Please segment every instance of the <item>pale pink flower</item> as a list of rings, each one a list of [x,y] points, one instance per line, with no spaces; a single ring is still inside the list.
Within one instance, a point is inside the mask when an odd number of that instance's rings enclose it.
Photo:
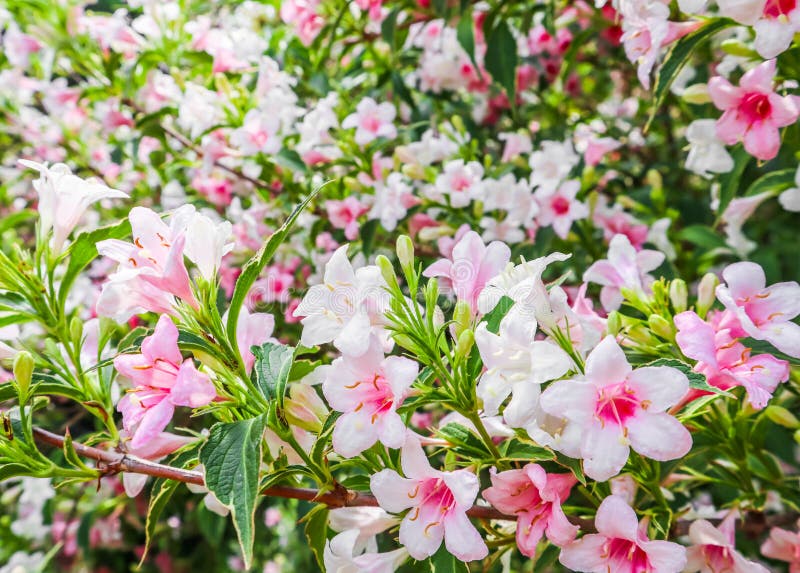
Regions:
[[[292,24],[298,37],[305,46],[309,46],[313,42],[324,26],[325,22],[321,15],[316,12],[320,4],[320,0],[283,0],[280,6],[280,15],[282,20],[288,24]]]
[[[122,322],[134,314],[147,311],[163,313],[173,311],[174,295],[194,307],[198,304],[193,294],[187,270],[183,259],[186,239],[185,228],[189,218],[194,212],[194,208],[187,206],[172,214],[169,227],[156,212],[143,207],[134,207],[129,214],[133,239],[132,243],[114,239],[101,241],[96,245],[99,253],[119,263],[117,269],[103,285],[103,289],[97,303],[97,312],[103,316],[111,316]]]
[[[725,307],[736,315],[744,331],[750,336],[758,340],[766,340],[782,352],[796,358],[800,358],[800,326],[791,321],[800,313],[800,285],[795,281],[777,283],[767,287],[765,273],[759,264],[748,262],[739,262],[728,266],[722,273],[726,284],[718,285],[716,292],[717,298]]]
[[[364,204],[355,197],[351,195],[342,200],[329,200],[325,202],[325,206],[328,216],[329,221],[334,228],[344,229],[346,239],[351,241],[357,239],[359,232],[359,224],[357,219],[362,215],[369,211],[369,206]]]
[[[331,408],[344,413],[336,422],[332,438],[334,451],[344,457],[354,457],[378,441],[390,448],[399,448],[404,444],[406,427],[396,410],[402,404],[418,374],[418,364],[408,358],[393,356],[385,357],[380,342],[376,337],[372,337],[367,351],[359,357],[344,356],[337,358],[325,372],[323,392]]]
[[[342,507],[344,508],[331,509],[329,513],[329,527],[336,532],[342,532],[350,530],[359,530],[355,545],[355,552],[361,551],[373,544],[376,535],[398,524],[400,519],[389,514],[380,507]]]
[[[399,221],[405,217],[409,209],[420,202],[419,198],[413,195],[413,188],[406,181],[401,173],[394,172],[389,174],[385,182],[375,181],[374,186],[374,202],[369,214],[370,219],[379,219],[382,226],[388,231],[392,231],[396,228]]]
[[[356,128],[355,142],[362,147],[380,137],[391,139],[397,136],[397,131],[394,122],[396,115],[396,110],[393,104],[386,102],[379,104],[372,98],[367,97],[361,100],[357,106],[355,112],[345,118],[341,124],[344,129]]]
[[[529,164],[532,170],[530,181],[532,186],[537,188],[538,197],[544,197],[555,191],[559,184],[563,182],[578,163],[580,159],[570,141],[543,141],[540,145],[538,150],[532,153],[529,158]]]
[[[355,3],[362,11],[368,12],[370,20],[380,22],[382,19],[382,8],[383,0],[356,0]]]
[[[483,497],[502,513],[518,516],[516,536],[517,544],[522,554],[531,557],[535,557],[537,545],[545,534],[549,541],[558,546],[563,546],[574,540],[578,527],[571,524],[562,510],[561,503],[569,497],[571,489],[577,481],[572,474],[548,474],[539,464],[529,463],[523,469],[511,470],[498,473],[492,468],[491,476],[492,486],[483,491]]]
[[[800,212],[800,165],[799,165],[795,174],[794,187],[787,189],[780,194],[778,199],[782,207],[788,211],[796,212]]]
[[[637,252],[626,235],[618,234],[611,239],[607,259],[596,261],[584,273],[583,280],[603,285],[601,292],[601,302],[608,312],[619,308],[623,300],[620,288],[626,288],[641,294],[649,294],[654,278],[648,273],[661,265],[665,258],[664,254],[659,251],[645,249]]]
[[[245,115],[242,126],[233,131],[230,136],[231,145],[237,147],[244,155],[255,155],[259,153],[274,154],[281,150],[283,138],[278,135],[281,127],[281,118],[273,112],[252,109]]]
[[[501,162],[506,163],[523,154],[527,154],[532,152],[532,144],[530,135],[526,133],[506,132],[498,134],[498,140],[505,142]]]
[[[389,295],[385,288],[385,283],[377,266],[367,266],[355,270],[347,257],[347,244],[337,249],[326,265],[323,283],[311,287],[293,313],[294,317],[302,317],[303,330],[300,344],[310,347],[332,341],[339,350],[351,356],[360,356],[368,350],[370,333],[382,334],[385,321],[383,313],[389,306]]]
[[[693,311],[686,311],[675,316],[674,321],[678,330],[676,341],[685,355],[698,361],[693,369],[705,375],[709,384],[718,388],[726,390],[734,386],[741,386],[745,388],[751,405],[758,409],[765,407],[779,383],[787,381],[789,374],[789,363],[768,354],[751,356],[751,349],[738,342],[734,336],[737,332],[725,327],[717,321],[718,326],[705,322]],[[738,321],[732,316],[736,330],[738,330]]]
[[[586,535],[561,550],[559,561],[566,567],[575,571],[590,573],[644,573],[677,573],[683,570],[687,561],[685,548],[673,542],[657,540],[652,542],[647,535],[647,523],[644,519],[640,524],[633,509],[620,497],[612,495],[605,498],[598,509],[595,519],[595,525],[598,533]]]
[[[24,69],[28,67],[30,62],[30,56],[40,51],[43,47],[41,43],[34,37],[21,32],[15,21],[12,21],[5,30],[3,37],[3,51],[10,64],[14,67]]]
[[[472,506],[479,490],[479,481],[476,475],[464,469],[448,472],[444,472],[433,469],[418,439],[410,433],[401,452],[401,466],[406,477],[401,477],[395,470],[385,469],[372,476],[370,481],[371,489],[381,507],[391,513],[398,513],[410,509],[401,522],[399,534],[399,539],[414,559],[422,560],[434,554],[444,539],[446,550],[462,561],[471,561],[485,558],[488,554],[488,549],[479,532],[470,521],[466,513]]]
[[[222,263],[222,258],[234,248],[235,242],[229,242],[233,234],[232,226],[229,221],[222,221],[216,222],[207,216],[200,213],[195,212],[189,220],[186,229],[186,242],[184,252],[187,258],[195,264],[203,278],[210,281],[214,278]]]
[[[645,367],[633,370],[613,336],[607,336],[589,355],[586,362],[585,377],[559,381],[550,385],[541,395],[541,408],[552,416],[561,416],[583,428],[580,450],[586,475],[602,482],[619,473],[629,457],[631,447],[641,455],[660,461],[683,457],[691,449],[692,438],[680,422],[665,412],[672,406],[680,401],[689,389],[689,381],[681,371],[668,367]]]
[[[763,8],[759,18],[753,25],[756,35],[754,46],[756,50],[762,58],[769,59],[774,58],[790,47],[796,33],[800,32],[800,4],[795,0],[762,0]]]
[[[451,207],[466,207],[473,200],[479,200],[484,198],[485,194],[483,179],[484,170],[480,163],[473,161],[466,163],[461,159],[446,162],[441,173],[437,176],[433,190],[433,199],[448,197]]]
[[[800,533],[788,531],[774,526],[770,531],[769,538],[761,545],[761,552],[765,557],[789,563],[789,573],[800,573]]]
[[[359,534],[359,529],[353,529],[340,533],[326,543],[323,555],[325,570],[338,573],[392,573],[408,558],[409,552],[403,548],[384,553],[377,553],[377,548],[373,551],[361,552],[356,546]]]
[[[768,569],[753,561],[745,559],[735,548],[735,521],[737,517],[737,511],[731,511],[718,527],[714,527],[711,523],[703,519],[695,520],[691,525],[689,531],[689,538],[692,544],[687,550],[687,562],[684,573],[768,573]]]
[[[191,185],[211,203],[222,208],[230,205],[233,198],[233,184],[230,180],[218,173],[207,174],[198,172],[192,180]]]
[[[580,189],[580,183],[576,180],[570,180],[561,184],[555,191],[546,193],[541,190],[537,190],[534,195],[539,205],[538,223],[542,227],[552,226],[556,234],[562,239],[566,239],[573,222],[589,217],[589,209],[585,204],[577,200],[576,196]]]
[[[133,386],[120,401],[117,408],[123,414],[123,427],[131,436],[130,448],[136,450],[145,446],[158,436],[171,421],[176,405],[196,408],[211,403],[217,395],[214,386],[207,375],[197,370],[191,358],[183,359],[177,344],[178,330],[168,316],[162,314],[153,333],[142,341],[141,354],[121,354],[114,359],[114,366],[117,371],[132,382]]]
[[[734,166],[733,159],[717,136],[716,123],[713,119],[698,119],[689,124],[686,131],[686,137],[690,145],[685,165],[686,169],[708,178],[711,173],[726,173],[732,170]]]
[[[255,361],[255,358],[251,351],[251,347],[256,346],[260,346],[266,342],[278,342],[273,336],[275,320],[273,315],[268,313],[250,313],[244,305],[241,310],[238,318],[236,335],[238,348],[247,372],[251,371]]]
[[[779,128],[790,125],[797,121],[800,111],[797,99],[791,96],[780,96],[774,92],[773,84],[776,68],[776,60],[768,60],[743,75],[736,88],[722,76],[712,77],[708,84],[709,93],[715,106],[724,112],[717,122],[717,134],[724,143],[731,145],[743,140],[746,152],[761,160],[771,160],[776,156],[780,147],[780,137]]]
[[[501,272],[509,261],[510,257],[510,248],[502,242],[492,242],[487,246],[476,232],[470,230],[453,247],[451,258],[440,259],[424,270],[423,275],[427,277],[439,277],[443,292],[449,291],[455,294],[458,300],[466,301],[470,305],[474,313],[478,311],[477,300],[486,283]]]
[[[20,160],[19,164],[39,172],[39,178],[32,183],[39,196],[38,209],[40,219],[39,232],[44,236],[52,229],[53,233],[51,245],[55,255],[60,254],[67,238],[78,224],[91,204],[104,199],[129,198],[126,193],[109,187],[95,179],[85,180],[73,174],[67,165],[60,163],[51,166],[26,160]]]

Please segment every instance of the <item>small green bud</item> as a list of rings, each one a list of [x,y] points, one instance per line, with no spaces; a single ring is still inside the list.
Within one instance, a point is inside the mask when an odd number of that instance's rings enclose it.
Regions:
[[[468,355],[474,343],[474,332],[470,329],[465,329],[460,335],[457,342],[456,349],[456,355],[464,357]]]
[[[395,272],[391,262],[385,255],[378,255],[375,262],[378,267],[385,282],[389,285],[393,285],[397,283],[397,280]]]
[[[696,308],[697,314],[702,318],[704,318],[709,309],[713,306],[716,296],[716,289],[719,284],[719,279],[714,273],[708,273],[702,277],[698,287],[698,296]]]
[[[732,38],[726,40],[721,43],[722,50],[731,55],[752,59],[756,59],[760,57],[757,52],[739,40]]]
[[[609,335],[616,336],[621,329],[622,325],[621,315],[617,311],[613,311],[608,314],[607,321],[607,331]]]
[[[466,129],[463,121],[461,117],[457,115],[451,116],[451,123],[456,130],[461,134],[466,133]]]
[[[800,444],[800,429],[799,429],[794,432],[794,439],[796,443]]]
[[[669,295],[673,308],[677,314],[686,310],[688,306],[688,288],[686,282],[681,279],[675,279],[670,282]]]
[[[396,242],[396,252],[402,268],[405,269],[409,268],[413,270],[414,264],[414,246],[410,237],[406,235],[400,235]]]
[[[328,408],[311,385],[300,383],[294,383],[289,386],[289,397],[285,401],[285,416],[287,421],[305,430],[317,433],[322,430],[325,420],[329,413]]]
[[[648,323],[652,331],[663,339],[670,340],[674,337],[673,325],[669,321],[662,316],[654,314],[649,316]]]
[[[790,429],[800,429],[800,422],[794,414],[793,414],[787,409],[781,406],[775,405],[771,405],[766,408],[765,413],[768,418],[774,423]]]
[[[19,397],[20,405],[24,405],[27,400],[34,369],[34,360],[30,353],[26,351],[19,351],[16,356],[13,365],[13,373]]]
[[[472,311],[470,305],[465,301],[458,301],[455,306],[453,318],[455,323],[455,331],[456,337],[460,337],[461,333],[469,328],[472,316]]]
[[[70,336],[72,340],[80,344],[83,336],[83,321],[79,317],[75,316],[70,322],[69,326]]]
[[[684,101],[691,104],[698,104],[696,105],[710,103],[711,99],[709,94],[707,84],[699,83],[687,87],[681,96]]]
[[[426,176],[425,170],[422,166],[417,163],[407,163],[402,166],[401,171],[404,175],[413,180],[425,180]]]

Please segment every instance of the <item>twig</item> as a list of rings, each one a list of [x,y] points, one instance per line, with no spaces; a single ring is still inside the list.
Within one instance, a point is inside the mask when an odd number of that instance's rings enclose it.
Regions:
[[[199,472],[172,467],[147,460],[125,453],[109,451],[73,442],[72,447],[81,456],[103,462],[114,472],[129,472],[204,486],[203,475]],[[295,499],[325,504],[333,508],[366,506],[375,507],[379,505],[374,496],[350,490],[340,486],[332,491],[322,493],[315,489],[283,486],[273,486],[260,491],[265,496]],[[800,516],[797,512],[792,512],[770,515],[755,511],[744,512],[744,517],[737,524],[737,528],[748,536],[756,538],[772,527],[792,526]],[[479,505],[475,505],[467,511],[467,515],[475,519],[515,521],[517,517],[504,514],[491,507]],[[64,437],[40,428],[33,428],[33,434],[37,442],[59,448],[64,446]],[[570,522],[579,526],[585,532],[595,532],[594,520],[569,515]],[[671,533],[675,536],[687,535],[692,520],[681,519],[674,523]],[[708,519],[712,524],[718,525],[722,519]]]

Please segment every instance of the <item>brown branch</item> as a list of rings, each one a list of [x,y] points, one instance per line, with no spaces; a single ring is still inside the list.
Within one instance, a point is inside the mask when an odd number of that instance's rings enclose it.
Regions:
[[[102,462],[107,473],[129,472],[204,486],[203,475],[199,472],[172,467],[147,460],[125,453],[105,450],[74,442],[72,446],[79,455]],[[350,490],[340,486],[330,492],[321,492],[315,489],[284,486],[273,486],[260,491],[265,496],[295,499],[325,504],[333,508],[367,506],[376,508],[379,504],[374,496]],[[792,526],[800,516],[797,512],[792,512],[770,515],[755,511],[747,511],[738,523],[737,528],[751,538],[758,537],[771,528]],[[487,520],[517,520],[516,516],[506,515],[491,507],[479,505],[475,505],[466,512],[470,517]],[[63,449],[64,437],[40,428],[33,428],[33,434],[37,442]],[[585,532],[595,532],[594,519],[569,516],[570,522],[579,526]],[[680,519],[674,524],[671,533],[676,536],[686,535],[693,520]],[[712,524],[718,525],[722,519],[708,519]]]

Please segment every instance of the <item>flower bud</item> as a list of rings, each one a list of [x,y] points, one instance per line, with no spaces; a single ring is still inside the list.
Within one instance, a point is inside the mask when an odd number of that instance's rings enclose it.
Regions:
[[[607,333],[613,336],[617,335],[621,329],[622,323],[620,314],[616,311],[613,311],[608,314],[606,327],[607,329]]]
[[[745,44],[740,40],[733,38],[722,41],[721,46],[722,50],[731,55],[739,57],[744,57],[750,59],[755,59],[760,58],[757,52]]]
[[[444,313],[438,305],[434,307],[433,317],[433,321],[434,327],[439,328],[443,326],[445,322],[445,318]]]
[[[34,360],[30,353],[26,351],[20,351],[16,356],[13,365],[13,371],[16,387],[18,392],[20,405],[24,405],[27,400],[32,378],[34,367]]]
[[[290,384],[289,393],[289,398],[285,400],[285,416],[287,421],[305,430],[317,433],[321,431],[329,412],[326,406],[312,385],[300,383]]]
[[[707,273],[701,280],[698,287],[698,296],[696,308],[697,314],[702,318],[704,318],[709,309],[713,306],[716,296],[716,289],[719,284],[719,279],[714,273]]]
[[[78,317],[76,316],[70,321],[69,326],[70,336],[72,340],[80,344],[83,336],[83,321]]]
[[[686,282],[681,279],[675,279],[670,282],[669,295],[674,311],[678,313],[685,311],[688,306],[688,288]]]
[[[375,262],[379,269],[383,278],[387,285],[393,285],[397,283],[397,280],[395,272],[391,262],[385,255],[378,255]]]
[[[468,328],[459,334],[458,340],[456,346],[456,356],[466,357],[469,353],[474,343],[474,334],[472,330]]]
[[[469,328],[472,316],[472,311],[470,305],[465,301],[458,301],[455,306],[453,317],[454,319],[455,336],[458,338],[465,330]]]
[[[796,443],[800,444],[800,429],[799,429],[794,432],[794,439]]]
[[[781,406],[775,405],[771,405],[766,408],[765,413],[768,418],[774,423],[790,429],[800,429],[800,421],[788,410]]]
[[[407,163],[402,166],[401,171],[404,175],[413,180],[424,180],[426,176],[424,168],[417,163]]]
[[[711,99],[708,90],[707,84],[699,83],[687,87],[681,96],[684,101],[691,104],[703,104],[710,103]]]
[[[406,235],[400,235],[396,242],[396,252],[402,268],[405,270],[407,268],[413,269],[414,263],[414,246],[410,237]]]
[[[662,316],[654,314],[649,316],[648,323],[652,331],[663,339],[670,340],[674,337],[673,326],[669,321]]]

